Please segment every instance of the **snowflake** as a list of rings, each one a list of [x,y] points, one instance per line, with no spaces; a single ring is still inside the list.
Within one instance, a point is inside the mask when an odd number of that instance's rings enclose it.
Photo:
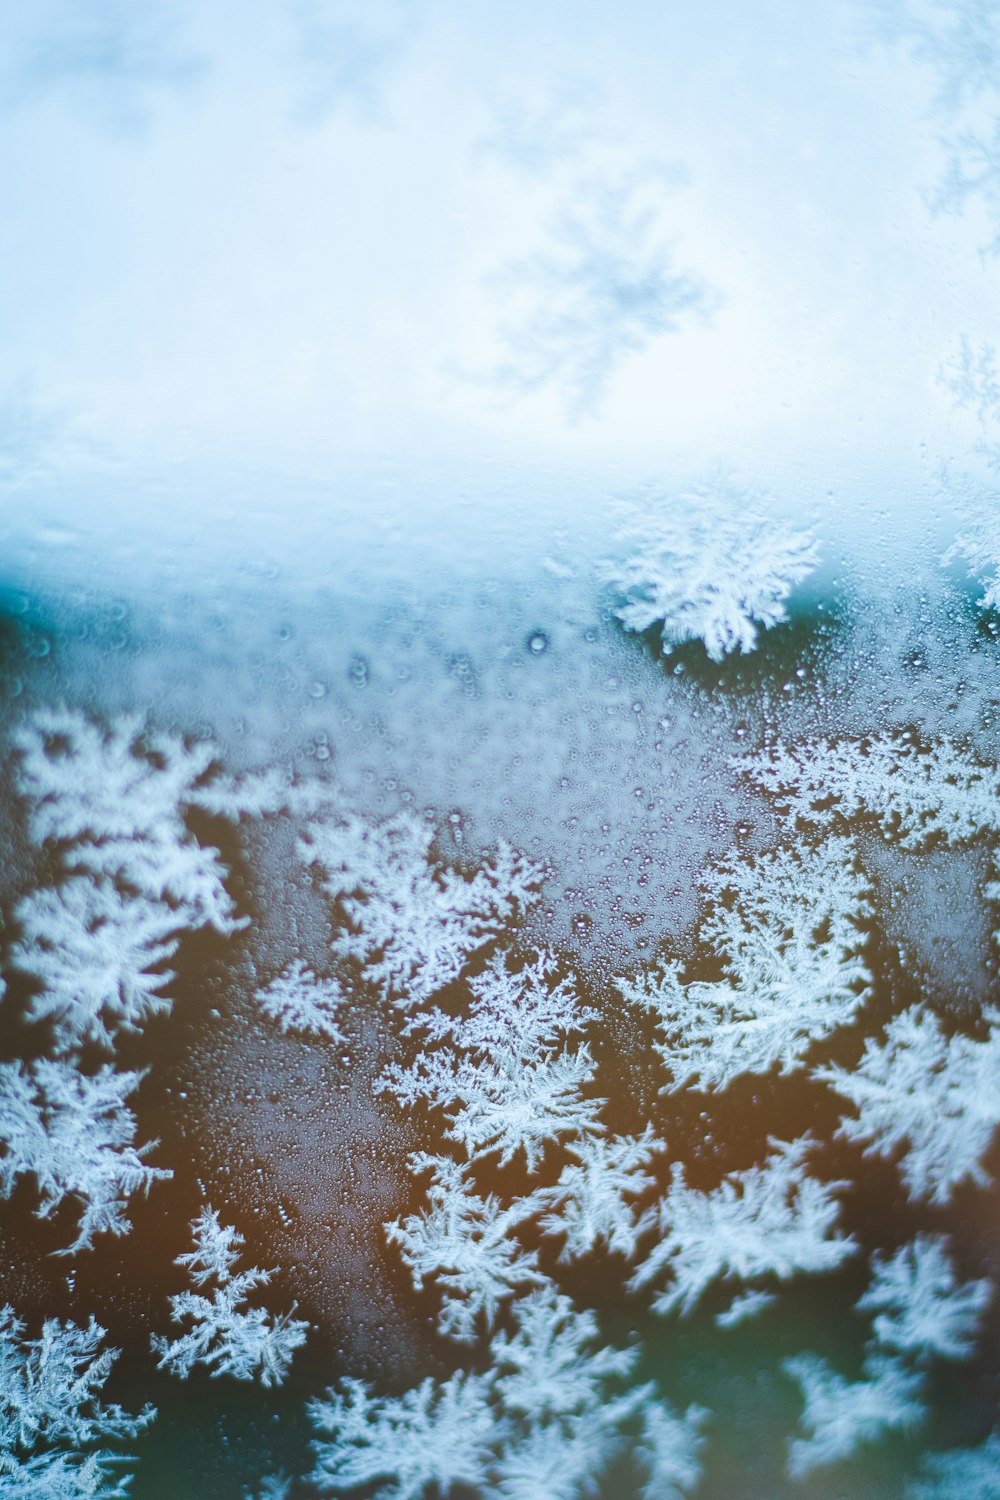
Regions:
[[[602,1241],[609,1249],[631,1259],[639,1234],[634,1212],[625,1200],[637,1197],[653,1185],[655,1179],[645,1170],[655,1153],[665,1150],[665,1144],[656,1138],[650,1125],[638,1136],[603,1138],[587,1135],[567,1145],[567,1152],[577,1160],[563,1166],[557,1184],[539,1193],[546,1203],[557,1205],[540,1219],[541,1227],[545,1235],[565,1237],[559,1260],[569,1260],[589,1254]]]
[[[108,1064],[91,1077],[82,1073],[71,1061],[42,1059],[29,1065],[11,1061],[0,1065],[0,1196],[9,1197],[19,1176],[34,1175],[42,1199],[36,1215],[47,1218],[68,1198],[80,1199],[82,1212],[76,1240],[64,1253],[89,1248],[96,1233],[126,1234],[130,1226],[125,1214],[127,1198],[137,1192],[146,1192],[154,1181],[171,1177],[171,1171],[149,1166],[142,1159],[155,1143],[134,1148],[136,1121],[124,1101],[145,1075],[139,1072],[117,1072]]]
[[[856,1106],[858,1118],[842,1120],[838,1134],[851,1141],[869,1142],[865,1154],[888,1156],[909,1143],[901,1162],[902,1175],[912,1195],[942,1204],[948,1202],[955,1186],[966,1178],[983,1185],[988,1179],[980,1162],[1000,1119],[1000,1012],[989,1010],[983,1015],[991,1028],[988,1041],[978,1042],[960,1033],[946,1038],[935,1015],[913,1006],[888,1023],[883,1044],[868,1038],[861,1060],[853,1071],[838,1067],[815,1070],[814,1076],[827,1082]]]
[[[984,583],[986,589],[978,602],[979,608],[1000,610],[1000,512],[995,507],[979,516],[957,535],[953,543],[942,556],[942,563],[946,565],[958,557],[965,561],[969,575]]]
[[[578,1311],[570,1299],[548,1286],[522,1299],[515,1307],[517,1327],[513,1337],[501,1330],[491,1341],[498,1394],[505,1409],[537,1421],[598,1409],[603,1403],[606,1382],[630,1374],[638,1357],[638,1349],[589,1349],[599,1333],[596,1317],[590,1310]]]
[[[832,1270],[857,1249],[852,1239],[832,1234],[839,1213],[833,1190],[843,1185],[822,1183],[807,1174],[804,1163],[812,1142],[808,1135],[789,1143],[771,1141],[773,1152],[762,1166],[730,1174],[716,1190],[707,1194],[687,1187],[682,1164],[674,1166],[672,1182],[660,1205],[644,1214],[638,1231],[656,1230],[661,1238],[629,1282],[632,1289],[642,1287],[666,1271],[671,1281],[655,1298],[654,1309],[664,1314],[679,1306],[684,1315],[692,1310],[710,1284],[718,1278],[751,1279],[769,1275],[783,1280],[799,1272]]]
[[[529,1171],[535,1171],[544,1145],[563,1136],[602,1130],[597,1114],[604,1101],[583,1096],[580,1090],[592,1083],[596,1067],[586,1045],[556,1051],[557,1038],[590,1022],[595,1013],[580,1006],[567,982],[551,985],[552,961],[544,954],[533,963],[512,972],[501,957],[468,983],[475,999],[467,1017],[455,1017],[440,1011],[415,1015],[410,1028],[426,1030],[432,1040],[452,1039],[454,1044],[420,1054],[410,1067],[389,1066],[377,1086],[391,1090],[407,1106],[422,1098],[449,1113],[448,1135],[463,1146],[470,1160],[499,1150],[501,1167],[522,1151]]]
[[[509,921],[536,901],[541,873],[505,845],[471,878],[431,861],[432,830],[409,814],[402,814],[376,827],[350,815],[311,825],[299,845],[303,859],[322,868],[324,890],[341,905],[350,926],[333,941],[334,953],[362,964],[365,976],[406,1009],[418,1005],[458,977],[470,956],[495,938]]]
[[[677,963],[665,963],[636,982],[618,981],[624,998],[652,1009],[667,1040],[656,1045],[671,1075],[668,1091],[691,1083],[701,1090],[722,1089],[745,1072],[765,1072],[776,1065],[786,1074],[800,1066],[811,1045],[851,1020],[867,998],[870,976],[860,952],[865,938],[862,922],[871,915],[866,878],[857,871],[855,850],[847,839],[831,838],[816,851],[780,851],[754,859],[734,853],[703,883],[710,900],[710,912],[702,926],[702,936],[724,960],[726,979],[710,982],[681,982]]]
[[[678,498],[669,512],[660,504],[654,511],[629,506],[630,521],[618,534],[619,540],[637,543],[636,550],[609,574],[609,582],[629,601],[615,612],[627,629],[641,633],[658,626],[665,655],[679,643],[701,639],[710,658],[718,663],[730,651],[753,652],[757,643],[757,624],[767,629],[788,619],[785,603],[793,588],[812,572],[819,558],[813,537],[764,518],[753,496],[730,494],[721,487],[701,486]]]
[[[773,799],[778,809],[799,825],[824,829],[862,815],[874,817],[885,835],[907,850],[920,850],[934,839],[950,843],[970,841],[984,831],[1000,832],[1000,776],[995,768],[981,765],[945,739],[921,747],[908,732],[892,731],[858,740],[818,740],[791,746],[780,744],[762,754],[735,758],[732,763]]]
[[[445,1294],[438,1325],[442,1333],[468,1343],[476,1337],[476,1319],[481,1312],[488,1327],[493,1324],[499,1302],[511,1297],[519,1286],[544,1284],[545,1278],[537,1268],[537,1252],[523,1250],[511,1232],[537,1212],[539,1202],[530,1194],[503,1210],[493,1194],[483,1198],[476,1193],[459,1165],[450,1159],[417,1152],[410,1160],[414,1172],[432,1171],[435,1177],[429,1190],[431,1209],[384,1225],[389,1242],[400,1244],[402,1256],[412,1273],[415,1288],[421,1291],[426,1277],[434,1275]]]
[[[787,1471],[792,1478],[801,1478],[818,1468],[852,1456],[860,1444],[877,1440],[885,1431],[908,1430],[921,1422],[925,1409],[919,1399],[924,1377],[883,1356],[870,1356],[864,1363],[864,1380],[851,1383],[835,1372],[819,1357],[807,1354],[784,1361],[784,1369],[801,1387],[805,1402],[802,1424],[810,1436],[789,1442]]]
[[[459,1372],[440,1383],[429,1378],[400,1397],[375,1397],[363,1381],[343,1378],[339,1389],[309,1403],[309,1418],[326,1440],[314,1443],[317,1461],[309,1478],[322,1494],[337,1494],[382,1479],[388,1481],[374,1492],[375,1500],[417,1500],[435,1485],[443,1495],[458,1484],[477,1491],[484,1487],[498,1420],[489,1400],[492,1377]]]
[[[119,883],[134,895],[174,906],[179,927],[210,925],[227,934],[246,924],[233,916],[233,904],[223,884],[224,870],[217,850],[198,845],[183,822],[183,808],[198,804],[198,787],[213,761],[214,751],[206,745],[185,746],[177,737],[145,732],[141,718],[122,717],[106,732],[79,712],[63,709],[37,712],[13,737],[19,753],[17,787],[30,803],[29,829],[36,842],[59,844],[65,868]]]
[[[317,979],[314,973],[300,961],[295,961],[288,969],[257,994],[257,1000],[263,1012],[278,1023],[284,1032],[294,1031],[321,1036],[335,1043],[346,1040],[335,1019],[337,1009],[344,1001],[344,993],[337,981]]]
[[[253,1268],[233,1275],[233,1267],[244,1239],[233,1228],[221,1226],[215,1211],[206,1207],[192,1225],[196,1249],[177,1258],[176,1263],[187,1267],[194,1285],[200,1287],[213,1280],[217,1283],[210,1297],[186,1291],[170,1297],[172,1320],[178,1324],[190,1320],[192,1328],[172,1341],[154,1334],[151,1346],[159,1356],[158,1367],[186,1378],[197,1364],[205,1365],[213,1376],[229,1374],[240,1380],[253,1380],[259,1369],[261,1384],[267,1387],[283,1382],[294,1351],[304,1343],[309,1323],[292,1318],[295,1308],[274,1318],[261,1308],[245,1308],[249,1295],[270,1281],[274,1272]]]
[[[118,1031],[137,1031],[148,1018],[169,1012],[171,1002],[161,992],[175,975],[162,967],[176,952],[177,915],[159,901],[126,899],[111,885],[84,877],[74,877],[58,887],[36,891],[19,903],[14,913],[22,935],[11,951],[11,964],[40,981],[42,988],[28,1001],[27,1019],[52,1022],[56,1051],[73,1051],[88,1042],[113,1050]]]
[[[0,1310],[0,1494],[25,1500],[106,1500],[126,1494],[127,1478],[112,1478],[111,1469],[131,1459],[104,1446],[88,1455],[84,1448],[132,1439],[153,1420],[156,1411],[148,1405],[134,1417],[117,1405],[102,1403],[100,1395],[118,1351],[99,1349],[106,1331],[91,1318],[86,1327],[53,1319],[45,1321],[38,1339],[25,1339],[25,1325],[7,1305]]]
[[[877,1343],[893,1352],[919,1359],[933,1356],[963,1360],[973,1349],[977,1324],[993,1293],[987,1280],[959,1283],[946,1250],[944,1236],[921,1235],[887,1260],[878,1255],[872,1256],[874,1273],[871,1285],[855,1305],[862,1310],[880,1310],[872,1323]]]

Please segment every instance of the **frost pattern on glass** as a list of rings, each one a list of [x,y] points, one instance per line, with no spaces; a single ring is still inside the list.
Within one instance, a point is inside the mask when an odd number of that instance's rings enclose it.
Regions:
[[[992,1286],[984,1279],[960,1283],[947,1253],[945,1236],[922,1234],[888,1258],[876,1254],[872,1259],[873,1276],[868,1288],[856,1305],[861,1310],[874,1311],[873,1332],[877,1343],[885,1349],[920,1359],[932,1357],[962,1360],[972,1352],[981,1317],[992,1296]]]
[[[806,1354],[785,1361],[785,1371],[800,1385],[805,1404],[800,1422],[808,1436],[791,1440],[788,1449],[788,1474],[799,1480],[817,1469],[852,1456],[861,1444],[873,1442],[889,1431],[911,1429],[922,1422],[926,1410],[921,1399],[923,1376],[888,1356],[872,1355],[865,1360],[863,1380],[850,1382],[817,1356]]]

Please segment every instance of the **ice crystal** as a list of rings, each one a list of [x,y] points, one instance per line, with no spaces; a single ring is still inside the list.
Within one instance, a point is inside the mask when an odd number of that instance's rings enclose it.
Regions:
[[[892,731],[860,739],[819,739],[792,745],[781,743],[757,755],[736,758],[733,763],[774,800],[779,809],[798,825],[826,829],[863,814],[875,818],[885,835],[907,850],[921,849],[933,840],[954,843],[969,841],[984,831],[1000,832],[1000,775],[996,768],[982,765],[945,738],[922,746],[907,732]]]
[[[441,1011],[417,1014],[410,1025],[447,1044],[420,1054],[410,1067],[390,1066],[383,1074],[378,1087],[391,1090],[407,1106],[422,1098],[449,1115],[448,1135],[463,1146],[470,1160],[498,1151],[501,1166],[522,1152],[529,1171],[535,1171],[544,1145],[561,1137],[602,1130],[597,1116],[603,1100],[585,1097],[581,1091],[592,1083],[596,1069],[587,1045],[557,1050],[557,1039],[589,1022],[595,1013],[579,1005],[568,982],[551,984],[552,962],[543,954],[534,963],[513,971],[499,957],[468,984],[475,999],[467,1016],[453,1016]]]
[[[705,1409],[692,1405],[681,1418],[662,1402],[650,1399],[642,1408],[642,1440],[636,1451],[636,1457],[649,1476],[642,1492],[643,1500],[677,1500],[697,1487],[702,1473],[700,1453],[705,1441],[699,1430],[709,1415]]]
[[[147,1190],[154,1181],[172,1176],[171,1171],[147,1165],[143,1158],[155,1143],[138,1148],[133,1145],[137,1121],[124,1102],[144,1075],[138,1072],[117,1072],[107,1064],[94,1075],[84,1075],[72,1061],[43,1059],[31,1064],[11,1062],[0,1065],[0,1196],[9,1197],[19,1176],[34,1175],[40,1196],[39,1217],[49,1217],[66,1199],[79,1200],[81,1216],[76,1239],[65,1253],[91,1247],[95,1233],[125,1234],[130,1226],[125,1211],[128,1197]]]
[[[964,560],[969,574],[984,584],[984,593],[978,601],[979,608],[1000,610],[1000,512],[995,508],[976,518],[958,534],[951,546],[943,555],[942,562],[948,563],[957,558]]]
[[[100,1348],[106,1331],[91,1318],[86,1327],[53,1319],[44,1322],[38,1339],[25,1339],[25,1326],[9,1305],[0,1309],[0,1494],[20,1500],[107,1500],[125,1494],[129,1479],[112,1475],[115,1467],[131,1459],[105,1446],[134,1438],[156,1415],[149,1404],[133,1416],[117,1405],[101,1402],[100,1395],[118,1351]]]
[[[833,1233],[839,1211],[834,1192],[840,1184],[823,1183],[808,1175],[804,1161],[813,1141],[808,1135],[789,1143],[772,1141],[773,1152],[761,1166],[730,1174],[717,1189],[706,1194],[686,1186],[682,1164],[675,1165],[671,1185],[658,1206],[644,1214],[639,1233],[656,1230],[658,1241],[630,1280],[633,1288],[643,1287],[666,1273],[669,1284],[655,1296],[654,1309],[666,1314],[678,1306],[683,1314],[690,1312],[713,1281],[722,1278],[746,1281],[764,1276],[786,1279],[801,1271],[819,1272],[833,1269],[857,1249],[852,1239]]]
[[[657,1139],[650,1125],[639,1136],[605,1138],[588,1135],[567,1144],[566,1150],[575,1160],[564,1165],[555,1186],[540,1190],[541,1199],[553,1206],[540,1220],[544,1234],[565,1238],[559,1259],[564,1261],[587,1255],[600,1243],[630,1259],[635,1251],[639,1230],[633,1207],[626,1201],[641,1196],[656,1180],[645,1170],[656,1153],[666,1149],[665,1143]]]
[[[819,554],[811,535],[763,518],[752,496],[729,494],[719,488],[703,486],[653,508],[630,507],[630,521],[619,533],[619,540],[636,543],[636,549],[610,573],[609,582],[628,599],[616,612],[627,629],[641,633],[658,626],[665,654],[683,642],[701,639],[710,658],[719,663],[730,651],[751,652],[757,645],[758,625],[767,629],[788,619],[785,604],[793,588],[813,571]]]
[[[919,1424],[926,1410],[919,1399],[924,1377],[891,1358],[875,1355],[865,1360],[863,1380],[850,1382],[831,1369],[823,1359],[807,1353],[785,1361],[784,1369],[801,1387],[805,1403],[801,1424],[809,1436],[790,1441],[788,1451],[788,1474],[799,1479],[816,1469],[850,1457],[860,1445],[877,1439],[886,1431],[907,1430]]]
[[[570,1299],[548,1286],[522,1299],[515,1308],[517,1331],[511,1336],[502,1330],[495,1335],[490,1346],[497,1374],[496,1388],[505,1409],[536,1421],[600,1408],[608,1380],[628,1376],[638,1359],[638,1349],[590,1349],[599,1332],[596,1316],[589,1310],[579,1311]]]
[[[178,926],[212,925],[225,934],[245,924],[233,916],[233,904],[223,884],[224,871],[217,849],[201,847],[184,826],[183,809],[197,803],[199,785],[213,762],[214,751],[206,745],[187,746],[175,736],[146,732],[140,717],[122,717],[106,732],[82,714],[68,709],[40,711],[13,737],[20,754],[16,785],[30,803],[29,828],[36,842],[61,845],[64,868],[116,882],[134,895],[169,904],[177,910]]]
[[[912,1358],[940,1357],[963,1360],[973,1349],[978,1321],[993,1292],[987,1280],[959,1283],[951,1261],[946,1252],[944,1236],[920,1235],[888,1259],[873,1255],[873,1281],[857,1303],[858,1309],[878,1311],[872,1325],[879,1345]]]
[[[512,1234],[518,1225],[536,1214],[540,1203],[530,1194],[503,1210],[495,1195],[479,1196],[460,1166],[451,1159],[419,1153],[410,1158],[414,1172],[432,1171],[434,1177],[429,1191],[430,1209],[384,1225],[389,1242],[399,1244],[417,1290],[422,1289],[425,1278],[434,1276],[445,1295],[438,1322],[441,1332],[466,1343],[475,1339],[479,1314],[488,1327],[492,1326],[500,1302],[511,1297],[519,1286],[543,1284],[546,1279],[538,1269],[536,1251],[525,1251]]]
[[[433,830],[407,813],[376,826],[348,814],[310,825],[299,847],[304,860],[321,868],[323,888],[342,906],[349,926],[334,939],[334,953],[362,964],[365,976],[403,1007],[417,1006],[458,977],[470,956],[497,936],[507,922],[535,901],[541,873],[505,845],[470,878],[432,859]]]
[[[209,1296],[186,1291],[170,1297],[172,1320],[178,1324],[190,1321],[191,1328],[173,1340],[153,1335],[152,1347],[159,1356],[158,1365],[185,1379],[196,1365],[205,1365],[213,1376],[228,1374],[240,1380],[252,1380],[258,1375],[263,1386],[278,1385],[284,1380],[294,1351],[304,1343],[309,1323],[293,1318],[292,1311],[274,1317],[264,1309],[246,1307],[249,1296],[270,1281],[274,1272],[253,1268],[234,1274],[233,1269],[243,1239],[233,1228],[220,1225],[216,1211],[206,1207],[192,1225],[195,1251],[177,1257],[176,1263],[186,1266],[196,1287],[213,1280],[217,1283]]]
[[[671,1076],[668,1091],[690,1084],[702,1090],[722,1089],[745,1072],[764,1072],[776,1066],[785,1074],[801,1066],[811,1045],[851,1019],[867,997],[870,978],[861,951],[865,936],[862,924],[871,914],[866,877],[858,872],[854,848],[846,838],[830,838],[818,850],[780,851],[755,858],[733,854],[703,882],[711,905],[701,935],[724,961],[725,979],[681,982],[679,965],[668,962],[634,982],[618,982],[625,998],[653,1009],[666,1040],[656,1046]]]
[[[900,1164],[903,1177],[912,1195],[942,1204],[948,1202],[956,1185],[966,1179],[982,1185],[988,1180],[980,1161],[1000,1120],[1000,1012],[989,1010],[983,1017],[991,1025],[988,1039],[980,1042],[960,1033],[946,1037],[936,1016],[915,1005],[892,1020],[886,1028],[884,1042],[869,1038],[859,1063],[853,1070],[837,1067],[816,1070],[815,1076],[829,1083],[855,1105],[858,1115],[842,1120],[838,1134],[851,1141],[867,1143],[866,1154],[893,1155],[905,1146]]]
[[[157,900],[127,898],[107,883],[78,875],[55,888],[38,890],[20,902],[14,913],[22,934],[11,950],[11,964],[36,978],[41,986],[28,1003],[27,1016],[32,1021],[51,1021],[56,1051],[69,1052],[88,1042],[113,1050],[118,1031],[137,1031],[148,1018],[168,1012],[171,1002],[161,991],[175,976],[162,966],[176,953],[177,914]]]
[[[335,1019],[337,1008],[345,1001],[341,986],[334,980],[320,979],[301,961],[297,961],[256,995],[257,1001],[262,1011],[279,1024],[282,1030],[316,1035],[338,1043],[346,1040]]]
[[[992,1433],[975,1447],[930,1454],[924,1460],[920,1478],[910,1483],[905,1490],[905,1500],[1000,1500],[1000,1434]]]
[[[497,1420],[489,1400],[492,1377],[459,1372],[440,1383],[429,1378],[400,1397],[376,1397],[362,1380],[343,1379],[339,1391],[330,1390],[325,1398],[310,1402],[310,1419],[326,1441],[315,1442],[316,1463],[309,1480],[324,1494],[335,1494],[384,1480],[374,1492],[375,1500],[417,1500],[435,1486],[442,1495],[458,1484],[478,1490],[485,1484]]]

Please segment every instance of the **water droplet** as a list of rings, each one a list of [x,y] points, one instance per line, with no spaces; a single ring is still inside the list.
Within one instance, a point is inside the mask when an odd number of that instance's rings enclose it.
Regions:
[[[367,686],[369,675],[369,666],[367,661],[363,656],[357,655],[352,658],[349,672],[350,678],[355,685],[363,688]]]
[[[549,640],[547,635],[542,631],[536,631],[528,638],[528,648],[531,653],[535,655],[539,655],[545,652],[549,645]]]

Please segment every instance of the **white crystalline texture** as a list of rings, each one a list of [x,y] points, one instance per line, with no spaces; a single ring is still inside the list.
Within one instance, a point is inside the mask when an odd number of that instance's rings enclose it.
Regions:
[[[317,1465],[309,1478],[323,1496],[386,1481],[370,1493],[378,1500],[409,1500],[461,1491],[512,1500],[578,1500],[594,1494],[602,1472],[619,1453],[631,1451],[648,1480],[641,1492],[646,1500],[674,1500],[694,1487],[700,1476],[698,1429],[706,1414],[692,1406],[682,1418],[654,1398],[651,1384],[627,1387],[639,1350],[601,1347],[594,1313],[577,1310],[569,1298],[548,1287],[519,1299],[512,1307],[513,1332],[497,1332],[491,1343],[492,1364],[487,1375],[459,1373],[442,1382],[429,1379],[400,1397],[377,1397],[359,1380],[347,1380],[310,1405],[310,1416],[325,1440],[316,1441]]]
[[[170,1297],[172,1320],[177,1323],[191,1322],[189,1330],[172,1340],[154,1335],[151,1346],[159,1356],[158,1367],[186,1378],[197,1365],[204,1365],[213,1376],[227,1374],[245,1382],[258,1378],[265,1387],[283,1383],[295,1350],[305,1342],[308,1322],[292,1318],[293,1311],[275,1316],[264,1309],[247,1306],[248,1297],[271,1280],[272,1272],[255,1268],[232,1274],[242,1237],[231,1228],[220,1225],[216,1212],[206,1207],[192,1226],[195,1242],[194,1251],[178,1257],[176,1263],[186,1266],[196,1287],[213,1280],[218,1283],[208,1296],[186,1291]]]
[[[763,1165],[729,1175],[717,1189],[707,1194],[687,1187],[682,1164],[674,1167],[672,1184],[656,1209],[649,1210],[639,1225],[640,1234],[655,1230],[658,1240],[629,1283],[638,1289],[666,1274],[668,1284],[654,1299],[654,1309],[665,1314],[679,1307],[682,1313],[690,1312],[713,1281],[723,1278],[744,1282],[764,1276],[785,1280],[799,1272],[821,1272],[833,1269],[857,1249],[852,1239],[833,1233],[840,1210],[833,1192],[842,1184],[823,1183],[809,1176],[804,1161],[813,1141],[806,1135],[791,1143],[771,1142],[773,1150]]]
[[[485,1484],[495,1433],[496,1415],[490,1403],[490,1378],[460,1372],[439,1383],[429,1378],[400,1397],[376,1397],[365,1383],[352,1379],[342,1379],[339,1391],[330,1390],[325,1398],[310,1402],[309,1416],[324,1440],[315,1442],[316,1464],[309,1478],[322,1495],[337,1494],[384,1480],[372,1493],[376,1500],[417,1500],[436,1488],[442,1496],[460,1484],[478,1492]]]
[[[671,1076],[667,1091],[689,1084],[701,1090],[721,1090],[744,1073],[763,1073],[774,1067],[787,1074],[801,1066],[812,1044],[851,1021],[868,996],[871,978],[861,953],[865,938],[864,923],[871,915],[867,879],[858,871],[855,850],[846,838],[829,838],[818,850],[782,851],[756,857],[731,854],[703,883],[711,904],[701,935],[724,961],[725,979],[683,983],[677,963],[666,963],[634,982],[618,981],[624,998],[653,1010],[665,1039],[656,1046]]]
[[[9,1305],[0,1309],[0,1495],[15,1500],[106,1500],[126,1494],[128,1478],[114,1471],[130,1457],[105,1446],[134,1438],[156,1415],[150,1405],[134,1416],[115,1404],[103,1403],[99,1397],[118,1351],[100,1349],[105,1330],[91,1318],[86,1327],[53,1319],[45,1321],[38,1339],[25,1339],[25,1327]]]
[[[801,1387],[805,1403],[801,1424],[809,1435],[789,1442],[787,1470],[791,1478],[802,1478],[818,1468],[850,1457],[861,1444],[873,1442],[889,1431],[908,1430],[919,1424],[926,1410],[919,1399],[924,1377],[892,1359],[878,1356],[867,1359],[864,1368],[865,1379],[851,1383],[835,1372],[821,1358],[807,1354],[785,1361],[784,1369]]]
[[[594,1020],[594,1013],[579,1004],[568,981],[553,984],[554,962],[543,954],[523,968],[511,970],[500,956],[468,983],[474,999],[466,1015],[456,1016],[440,1011],[417,1013],[407,1029],[423,1031],[441,1046],[420,1054],[410,1066],[391,1065],[383,1071],[378,1087],[392,1091],[405,1106],[422,1099],[449,1114],[448,1136],[462,1144],[470,1161],[498,1150],[501,1166],[522,1152],[529,1171],[535,1171],[544,1146],[563,1137],[603,1130],[597,1115],[604,1101],[583,1096],[582,1090],[592,1084],[597,1069],[586,1045],[558,1050],[558,1039]]]
[[[934,841],[952,844],[970,841],[985,832],[1000,833],[1000,774],[996,767],[982,765],[945,738],[923,745],[906,732],[889,732],[859,739],[822,739],[791,745],[781,743],[757,755],[735,758],[732,763],[773,799],[779,810],[800,826],[827,829],[864,814],[876,819],[884,834],[906,849],[917,850]]]
[[[36,842],[59,844],[65,868],[117,883],[127,894],[165,903],[177,912],[177,927],[211,926],[226,934],[245,924],[233,916],[233,904],[222,882],[225,872],[217,850],[200,846],[184,825],[183,810],[199,803],[199,787],[213,762],[214,751],[206,745],[187,746],[175,736],[146,732],[140,718],[124,716],[106,731],[78,711],[58,709],[38,712],[13,737],[18,753],[17,788],[30,804],[29,829]]]
[[[884,1042],[868,1038],[861,1060],[852,1071],[837,1066],[814,1072],[854,1104],[858,1117],[843,1119],[838,1133],[852,1142],[867,1142],[866,1153],[890,1156],[901,1151],[900,1170],[912,1196],[947,1204],[957,1184],[967,1180],[983,1186],[989,1179],[980,1162],[1000,1121],[1000,1012],[991,1009],[983,1014],[990,1028],[987,1039],[979,1042],[963,1034],[945,1035],[936,1016],[914,1005],[887,1024]]]
[[[982,1442],[973,1448],[957,1449],[927,1455],[922,1465],[921,1477],[907,1485],[904,1500],[1000,1500],[1000,1434],[992,1433]]]
[[[94,1075],[83,1074],[72,1061],[43,1059],[31,1064],[13,1062],[0,1065],[0,1196],[9,1197],[19,1176],[34,1175],[41,1200],[37,1216],[48,1217],[67,1199],[81,1210],[77,1237],[65,1253],[91,1247],[95,1233],[126,1234],[130,1225],[125,1213],[128,1197],[147,1190],[154,1181],[172,1176],[170,1171],[147,1165],[143,1159],[154,1143],[138,1148],[133,1145],[137,1121],[124,1102],[144,1075],[137,1072],[117,1072],[105,1065]]]
[[[946,1251],[945,1237],[921,1234],[888,1259],[874,1255],[872,1283],[856,1305],[861,1310],[876,1311],[873,1328],[878,1344],[887,1349],[918,1359],[934,1356],[952,1359],[965,1359],[973,1350],[978,1323],[993,1291],[986,1279],[960,1283]]]
[[[960,532],[941,560],[947,564],[957,557],[965,561],[969,574],[984,584],[984,593],[977,602],[981,609],[1000,610],[1000,514],[995,510],[976,519]]]
[[[619,540],[636,543],[635,550],[612,571],[609,581],[629,601],[615,612],[628,629],[640,633],[659,626],[664,653],[687,641],[701,640],[710,658],[719,663],[730,651],[752,652],[757,644],[758,626],[767,629],[787,620],[786,602],[794,587],[813,571],[819,556],[813,536],[762,517],[753,497],[706,486],[679,497],[669,509],[662,500],[655,509],[630,508],[630,523],[619,532]]]
[[[630,1200],[639,1197],[656,1181],[646,1169],[656,1153],[666,1150],[665,1143],[657,1139],[650,1125],[640,1135],[606,1138],[588,1135],[566,1145],[567,1154],[576,1159],[565,1164],[554,1187],[540,1190],[540,1197],[552,1207],[540,1220],[544,1234],[565,1238],[559,1260],[568,1261],[588,1254],[600,1243],[630,1259],[635,1252],[639,1227]]]
[[[336,1012],[345,999],[341,986],[335,980],[319,979],[302,961],[298,960],[255,996],[262,1012],[278,1023],[283,1031],[318,1035],[338,1044],[346,1039],[336,1021]]]
[[[321,868],[323,888],[342,908],[349,925],[333,942],[334,953],[361,964],[366,978],[406,1009],[420,1004],[458,977],[469,958],[536,900],[542,875],[505,845],[470,878],[432,859],[433,830],[407,813],[376,826],[348,814],[310,826],[299,847],[304,860]]]
[[[513,1234],[518,1225],[536,1214],[539,1206],[533,1196],[517,1200],[511,1207],[503,1210],[494,1195],[479,1196],[459,1165],[449,1158],[419,1153],[410,1160],[415,1172],[432,1171],[435,1177],[429,1190],[430,1209],[384,1225],[389,1242],[398,1244],[417,1291],[422,1289],[425,1278],[434,1277],[445,1295],[438,1323],[441,1333],[469,1343],[477,1336],[480,1313],[487,1328],[493,1325],[500,1302],[513,1296],[518,1287],[543,1284],[546,1279],[538,1269],[536,1251],[524,1251]]]
[[[127,898],[109,884],[78,876],[57,887],[35,891],[19,903],[14,914],[22,934],[11,950],[11,964],[34,977],[42,987],[28,1001],[27,1016],[32,1021],[51,1021],[57,1052],[71,1051],[88,1042],[113,1050],[118,1031],[137,1031],[147,1019],[170,1010],[170,1001],[161,991],[175,976],[163,966],[176,952],[177,917],[175,911],[156,900]]]

